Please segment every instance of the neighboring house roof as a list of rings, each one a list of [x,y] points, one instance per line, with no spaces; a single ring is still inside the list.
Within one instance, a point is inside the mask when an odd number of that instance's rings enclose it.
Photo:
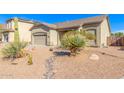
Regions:
[[[0,24],[0,28],[1,32],[13,32],[15,30],[11,29],[7,29],[6,25],[4,24]]]
[[[6,27],[6,25],[4,24],[0,24],[0,29],[5,29]]]
[[[14,32],[14,30],[12,29],[4,29],[3,28],[2,33],[9,32]]]
[[[3,24],[0,24],[0,29],[2,29],[3,28]]]
[[[81,26],[85,24],[95,23],[99,23],[103,21],[107,16],[108,15],[102,15],[100,16],[93,17],[87,18],[85,18],[77,20],[69,21],[57,23],[55,24],[57,27],[57,29],[65,28],[76,27]]]

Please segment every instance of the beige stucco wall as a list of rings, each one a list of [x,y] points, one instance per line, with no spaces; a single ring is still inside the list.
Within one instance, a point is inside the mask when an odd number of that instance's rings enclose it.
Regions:
[[[101,33],[100,37],[101,36],[100,40],[101,38],[100,42],[101,40],[100,45],[101,47],[106,46],[107,46],[107,37],[111,36],[110,35],[110,31],[108,21],[106,18],[101,24],[101,28],[100,35]]]
[[[13,42],[14,40],[14,32],[10,32],[8,33],[9,41],[9,42]]]
[[[19,32],[21,42],[22,41],[31,42],[31,31],[30,30],[32,26],[33,28],[33,24],[30,23],[18,22]]]
[[[50,33],[50,45],[57,46],[59,42],[58,33],[56,30],[51,30],[49,31]]]
[[[30,23],[22,22],[18,22],[18,29],[21,42],[22,41],[31,42],[31,30],[30,32],[31,26],[32,28],[34,24]],[[14,21],[13,20],[9,21],[6,25],[8,30],[9,29],[14,29]],[[14,40],[14,33],[13,32],[9,32],[9,42],[13,42]]]

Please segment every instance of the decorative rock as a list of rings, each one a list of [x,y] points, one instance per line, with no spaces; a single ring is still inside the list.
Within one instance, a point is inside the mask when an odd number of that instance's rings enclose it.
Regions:
[[[99,60],[99,56],[95,54],[90,54],[92,55],[88,58],[91,60]]]
[[[53,77],[55,73],[53,71],[53,65],[54,67],[53,63],[54,65],[55,56],[51,56],[53,57],[49,57],[46,61],[45,68],[46,66],[46,71],[43,76],[44,76],[45,79],[53,79]]]

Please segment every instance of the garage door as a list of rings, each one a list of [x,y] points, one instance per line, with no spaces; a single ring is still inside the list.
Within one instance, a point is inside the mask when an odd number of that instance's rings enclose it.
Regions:
[[[34,44],[37,45],[46,45],[46,39],[47,41],[46,35],[34,35]]]
[[[88,45],[92,46],[96,46],[96,39],[94,40],[89,40]],[[96,30],[89,30],[86,32],[93,34],[96,38]]]

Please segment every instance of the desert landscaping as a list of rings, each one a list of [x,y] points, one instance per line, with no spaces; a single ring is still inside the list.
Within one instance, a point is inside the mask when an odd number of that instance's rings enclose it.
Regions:
[[[64,33],[59,31],[65,29],[60,29],[56,31],[53,31],[53,27],[51,30],[51,25],[41,23],[28,20],[25,20],[17,18],[11,19],[7,21],[13,24],[13,30],[9,29],[1,29],[1,34],[0,51],[0,78],[3,79],[7,78],[10,79],[117,79],[124,78],[124,33],[111,33],[109,28],[108,21],[107,16],[97,16],[99,17],[94,17],[86,19],[87,21],[83,19],[75,21],[70,21],[70,23],[72,27],[76,24],[78,25],[78,28],[73,29],[65,31]],[[88,29],[89,25],[84,28],[79,24],[77,24],[77,21],[80,23],[80,21],[85,23],[90,22],[97,22],[101,21],[97,25],[95,24],[90,25],[92,28],[92,26],[96,26],[93,30],[89,28]],[[30,26],[32,27],[33,25],[34,30],[31,30],[35,32],[30,32],[30,27],[22,23],[35,24]],[[30,33],[27,33],[27,35],[21,33],[21,32],[26,31],[27,27]],[[68,25],[65,21],[64,25],[62,24],[64,23],[59,23],[59,26],[64,26]],[[102,29],[97,29],[98,26],[102,26]],[[20,22],[21,22],[23,26],[21,28]],[[61,39],[57,37],[59,37],[60,34]],[[13,33],[8,33],[8,32],[12,32]],[[25,30],[24,26],[26,26]],[[45,29],[44,27],[45,24]],[[36,28],[39,27],[41,28]]]
[[[80,54],[76,56],[70,56],[65,52],[69,52],[61,49],[55,48],[54,47],[53,51],[50,51],[50,47],[37,47],[39,48],[35,48],[32,50],[33,58],[33,63],[32,65],[28,65],[27,62],[27,58],[18,58],[13,61],[6,59],[2,59],[4,58],[0,57],[0,78],[20,79],[26,78],[33,79],[43,79],[47,78],[58,79],[99,79],[106,78],[104,79],[113,78],[111,79],[115,78],[115,79],[119,78],[123,78],[124,74],[124,58],[123,53],[124,51],[120,50],[120,47],[99,48],[87,48],[83,50],[81,50]],[[50,64],[47,62],[50,57],[54,57],[52,62]],[[54,53],[58,52],[59,54],[57,55]],[[93,60],[92,56],[95,56]]]

